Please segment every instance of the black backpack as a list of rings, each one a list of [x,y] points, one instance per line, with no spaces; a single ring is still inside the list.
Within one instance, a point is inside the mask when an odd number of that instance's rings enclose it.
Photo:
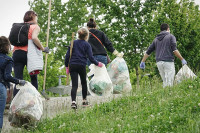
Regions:
[[[10,33],[9,38],[10,41],[13,46],[24,46],[28,45],[28,35],[29,29],[31,24],[29,23],[14,23],[12,26]]]

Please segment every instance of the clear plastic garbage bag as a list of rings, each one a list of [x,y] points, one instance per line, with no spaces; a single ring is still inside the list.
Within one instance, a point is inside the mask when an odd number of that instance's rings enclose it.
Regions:
[[[17,85],[16,88],[21,90],[19,90],[19,91],[12,101],[10,106],[8,119],[12,126],[20,127],[27,124],[28,125],[33,124],[38,121],[39,121],[43,113],[43,107],[42,96],[30,82],[28,82],[23,86],[21,86]]]
[[[90,76],[94,75],[93,76],[89,82],[89,86],[88,89],[89,93],[93,96],[108,96],[112,95],[113,91],[112,81],[111,80],[107,72],[107,70],[104,64],[103,63],[103,67],[98,67],[93,64],[92,64],[89,66],[90,72],[87,74],[89,78]]]
[[[182,66],[182,67],[178,72],[175,77],[175,83],[179,83],[184,80],[190,78],[195,78],[196,76],[190,68],[186,65]]]
[[[116,94],[124,92],[129,92],[132,88],[130,81],[129,73],[127,65],[124,59],[120,57],[116,57],[110,64],[107,69],[109,75],[113,85],[113,93]]]

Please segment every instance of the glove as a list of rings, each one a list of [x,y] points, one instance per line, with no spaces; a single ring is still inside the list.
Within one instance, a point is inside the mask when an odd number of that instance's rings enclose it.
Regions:
[[[140,68],[143,69],[145,69],[145,62],[141,62],[140,64]]]
[[[26,82],[25,80],[19,80],[19,84],[20,86],[24,86]]]
[[[103,67],[103,63],[99,62],[98,63],[98,67]]]
[[[124,54],[125,53],[121,52],[116,55],[116,56],[122,58]]]
[[[67,75],[71,72],[69,72],[69,69],[70,68],[66,67],[66,73]]]
[[[48,53],[49,53],[49,47],[45,47],[43,51],[43,52]]]
[[[116,50],[115,49],[113,53],[116,57],[117,55],[118,54],[120,53]]]
[[[118,57],[121,57],[122,58],[124,54],[123,52],[120,53],[116,50],[114,50],[113,54]]]
[[[184,59],[181,60],[182,64],[182,65],[186,65],[187,63],[188,62]]]

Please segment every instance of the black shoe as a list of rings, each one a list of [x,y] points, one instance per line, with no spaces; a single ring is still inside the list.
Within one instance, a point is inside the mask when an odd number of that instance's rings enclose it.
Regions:
[[[83,101],[82,104],[82,106],[86,107],[89,106],[89,102],[87,101]]]
[[[77,109],[77,107],[76,103],[72,102],[71,107],[73,109]]]

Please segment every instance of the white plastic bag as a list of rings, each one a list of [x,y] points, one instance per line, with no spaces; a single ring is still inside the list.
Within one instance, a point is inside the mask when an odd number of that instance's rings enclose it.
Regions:
[[[179,83],[184,80],[190,78],[195,78],[196,76],[192,71],[187,65],[186,65],[182,66],[182,67],[178,72],[175,77],[175,82],[178,83]]]
[[[117,93],[116,94],[123,92],[129,92],[132,88],[130,81],[129,73],[127,65],[124,59],[120,57],[116,57],[111,63],[108,67],[107,70],[113,85],[113,93]]]
[[[92,96],[109,96],[113,93],[113,89],[112,82],[107,72],[107,70],[104,64],[102,68],[98,67],[93,64],[92,64],[89,66],[90,72],[86,75],[90,76],[94,75],[90,81],[89,80],[89,85],[88,90]]]
[[[190,78],[195,78],[196,76],[192,71],[187,65],[186,65],[182,66],[182,67],[178,72],[175,77],[175,82],[179,83],[183,80]]]
[[[33,85],[29,82],[28,82],[23,86],[21,86],[17,85],[16,88],[21,90],[19,90],[19,91],[12,101],[10,106],[9,113],[9,121],[16,126],[22,126],[23,124],[32,123],[36,121],[39,121],[43,113],[43,105],[42,98],[40,94]]]

